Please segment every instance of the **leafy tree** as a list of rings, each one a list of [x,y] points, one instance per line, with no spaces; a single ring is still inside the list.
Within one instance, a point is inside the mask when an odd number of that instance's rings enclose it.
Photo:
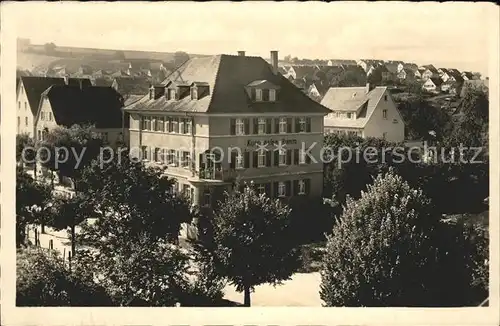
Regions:
[[[34,213],[34,206],[45,207],[50,199],[50,189],[45,185],[35,181],[26,173],[19,168],[18,167],[16,175],[16,243],[17,247],[21,246],[25,241],[26,236],[25,231],[28,224],[40,222],[39,216]]]
[[[431,104],[421,96],[417,95],[408,97],[398,96],[395,97],[398,105],[398,109],[405,123],[405,132],[407,137],[411,139],[422,139],[427,141],[436,139],[440,140],[445,137],[445,133],[451,120],[450,115],[445,111]],[[436,133],[436,137],[431,136],[428,132],[433,131]]]
[[[338,75],[329,77],[327,76],[328,80],[331,80],[331,87],[357,87],[366,85],[367,81],[366,74],[362,71],[345,70]]]
[[[110,305],[111,302],[104,289],[98,286],[91,280],[82,278],[80,274],[69,271],[61,258],[56,251],[50,251],[37,247],[31,247],[17,251],[16,305],[21,306],[99,306]]]
[[[163,170],[159,168],[147,167],[141,163],[130,159],[129,153],[121,152],[115,158],[105,157],[101,160],[95,160],[83,171],[80,184],[80,189],[85,195],[86,199],[95,209],[96,222],[86,230],[86,235],[92,242],[102,238],[107,238],[111,235],[126,242],[145,233],[150,238],[154,240],[161,238],[171,242],[177,242],[181,224],[190,222],[191,216],[189,205],[184,198],[176,195],[171,191],[174,182],[163,175]],[[116,223],[120,223],[124,227],[119,227]],[[110,238],[110,242],[117,241]]]
[[[56,50],[56,44],[55,44],[51,42],[52,43],[48,43],[44,44],[44,49],[47,54],[54,54]]]
[[[185,52],[182,51],[178,51],[174,53],[174,55],[173,59],[175,67],[177,68],[183,64],[190,59],[189,55]]]
[[[284,57],[284,61],[288,63],[291,62],[292,57],[290,56],[292,55],[288,55]]]
[[[35,160],[36,152],[34,140],[25,133],[16,135],[16,160],[20,166],[24,169],[26,162],[32,162]],[[35,171],[36,174],[36,168]]]
[[[213,238],[211,243],[206,244],[213,254],[218,274],[227,278],[229,282],[236,286],[237,291],[244,291],[244,304],[250,307],[250,293],[254,286],[265,283],[280,284],[281,281],[289,279],[292,274],[298,267],[298,252],[295,241],[291,236],[289,215],[291,210],[278,200],[274,201],[263,195],[258,195],[251,187],[247,186],[241,191],[236,186],[236,191],[226,194],[224,199],[219,208],[214,214],[212,225]]]
[[[56,197],[54,201],[54,214],[51,223],[52,227],[58,230],[68,229],[70,235],[72,256],[76,256],[76,227],[85,220],[91,217],[94,211],[94,208],[89,201],[87,197],[80,193],[76,193],[73,197]]]
[[[94,159],[98,157],[103,142],[99,135],[93,131],[93,126],[84,126],[74,125],[69,128],[61,127],[57,127],[47,133],[45,139],[40,145],[48,150],[40,152],[45,155],[41,158],[44,166],[52,171],[56,171],[62,176],[71,178],[75,186],[75,190],[78,190],[78,183],[82,169],[86,166]],[[58,157],[58,162],[55,161]]]
[[[339,223],[334,226],[332,234],[328,237],[327,250],[324,257],[320,295],[327,306],[458,306],[475,302],[484,299],[480,277],[484,256],[477,251],[470,235],[481,238],[481,234],[474,234],[457,225],[453,226],[440,222],[440,216],[435,211],[430,201],[421,190],[412,189],[407,182],[391,171],[384,176],[380,175],[357,202],[349,198]],[[484,241],[475,239],[476,243],[484,244]]]

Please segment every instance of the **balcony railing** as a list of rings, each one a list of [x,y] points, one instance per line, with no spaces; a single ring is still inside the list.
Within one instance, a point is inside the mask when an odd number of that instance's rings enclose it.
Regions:
[[[195,175],[199,177],[201,179],[211,180],[228,181],[233,178],[234,178],[235,174],[235,172],[231,170],[225,170],[213,168],[209,169],[203,169],[198,172],[195,172]]]

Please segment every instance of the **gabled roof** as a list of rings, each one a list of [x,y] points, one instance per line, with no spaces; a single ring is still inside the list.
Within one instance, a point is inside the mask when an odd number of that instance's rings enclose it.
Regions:
[[[23,76],[19,78],[23,83],[27,98],[33,115],[35,115],[38,109],[39,103],[43,92],[53,85],[65,85],[65,82],[63,78],[45,77]]]
[[[437,74],[438,72],[436,68],[432,65],[424,65],[423,67],[427,70],[431,71],[434,75],[435,72]]]
[[[378,103],[386,91],[388,87],[376,87],[366,94],[366,87],[348,87],[344,88],[330,88],[320,103],[333,111],[340,111],[359,112],[359,116],[355,119],[336,118],[329,116],[325,117],[324,122],[325,126],[348,128],[363,128],[369,120],[375,109]],[[356,96],[352,97],[355,92]]]
[[[386,69],[390,72],[395,74],[398,73],[398,63],[388,63],[386,64],[385,65]]]
[[[133,77],[118,77],[113,80],[116,82],[118,92],[123,95],[144,95],[148,94],[151,82],[147,78]]]
[[[441,78],[437,77],[431,77],[430,80],[434,83],[436,87],[438,87],[442,85],[443,81]]]
[[[469,71],[464,71],[463,70],[462,75],[465,75],[468,79],[472,79],[473,77],[473,73]]]
[[[317,69],[315,66],[291,66],[291,68],[295,71],[296,77],[296,79],[300,79],[304,78],[309,79],[313,79],[314,76]]]
[[[86,78],[69,78],[67,83],[69,86],[88,87],[92,86],[90,79]]]
[[[235,113],[259,113],[268,112],[285,113],[302,112],[326,114],[328,110],[311,99],[297,88],[288,80],[280,74],[274,74],[270,66],[263,58],[259,57],[224,55],[214,55],[216,56],[198,57],[192,58],[167,77],[161,84],[166,85],[170,82],[189,85],[193,82],[204,82],[209,85],[207,94],[197,100],[191,100],[191,96],[186,96],[178,100],[167,100],[164,95],[155,100],[149,99],[149,95],[144,96],[141,100],[126,108],[127,110],[183,112],[216,113],[230,114]],[[280,88],[277,95],[277,102],[253,102],[249,97],[244,87],[257,80],[266,80]]]
[[[447,68],[441,68],[437,69],[440,70],[444,73],[449,74],[449,72]]]
[[[406,69],[409,69],[413,71],[414,72],[418,71],[418,65],[417,65],[413,63],[403,63],[403,67]]]
[[[64,85],[65,86],[56,85],[50,87],[43,93],[43,97],[47,99],[50,103],[56,123],[63,126],[70,127],[75,124],[91,124],[98,128],[122,128],[122,115],[121,111],[122,103],[122,97],[112,87],[91,87],[83,88]]]

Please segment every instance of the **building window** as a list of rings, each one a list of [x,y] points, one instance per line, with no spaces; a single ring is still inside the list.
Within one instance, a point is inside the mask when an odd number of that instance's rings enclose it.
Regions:
[[[299,180],[298,183],[298,194],[300,195],[304,195],[306,191],[304,190],[306,189],[305,180]]]
[[[50,112],[48,112],[48,120],[51,121],[52,121],[52,113]]]
[[[305,132],[306,130],[306,119],[304,118],[300,118],[299,121],[299,132]]]
[[[142,160],[144,161],[148,161],[148,150],[147,146],[142,146]]]
[[[386,119],[387,119],[387,109],[384,109],[383,112],[383,118]]]
[[[266,130],[266,119],[263,118],[259,118],[258,121],[258,134],[265,134]]]
[[[347,118],[350,119],[352,118],[352,113],[348,112],[350,113],[347,113]]]
[[[179,123],[178,118],[172,118],[170,122],[171,128],[171,132],[174,133],[178,133],[179,131]]]
[[[40,116],[40,120],[43,121],[44,121],[45,116],[44,112],[41,112]]]
[[[175,91],[174,89],[170,89],[169,92],[169,99],[171,100],[175,99],[176,96]]]
[[[237,154],[236,159],[236,169],[243,169],[244,167],[244,158],[241,152]]]
[[[181,163],[183,168],[189,168],[190,164],[190,152],[184,151],[182,153],[182,161]]]
[[[192,197],[191,199],[191,187],[189,185],[185,184],[182,187],[182,194],[189,200],[187,201],[191,201]]]
[[[279,151],[279,165],[282,166],[286,165],[287,153],[287,151],[282,149],[282,150]]]
[[[284,182],[279,182],[278,185],[278,196],[281,197],[285,197],[286,195],[286,187]]]
[[[24,102],[24,105],[26,111],[27,109],[27,102]]]
[[[38,139],[41,140],[41,136],[42,138],[41,133],[41,132],[39,129],[37,132]]]
[[[258,194],[265,194],[266,190],[265,184],[258,184],[257,189]]]
[[[198,99],[198,95],[197,88],[195,87],[193,88],[192,89],[191,98],[192,100],[196,100]]]
[[[155,117],[155,131],[158,131],[163,132],[164,128],[164,121],[163,117]]]
[[[258,167],[265,167],[266,165],[266,152],[264,150],[260,150],[258,153]]]
[[[192,123],[191,119],[184,119],[183,122],[183,133],[186,134],[191,134],[192,132]]]
[[[159,163],[161,162],[160,148],[155,148],[154,150],[153,157],[153,161]]]
[[[25,117],[25,126],[28,126],[28,117]]]
[[[243,119],[236,119],[236,134],[239,135],[243,135],[245,134],[244,129],[244,123]]]
[[[387,101],[388,98],[387,95],[384,95],[384,101]]]
[[[256,101],[262,101],[262,90],[260,89],[256,89]]]
[[[273,102],[276,101],[276,90],[272,89],[270,89],[269,92],[269,101]]]
[[[287,119],[285,118],[280,118],[279,123],[279,133],[286,133],[287,131]]]

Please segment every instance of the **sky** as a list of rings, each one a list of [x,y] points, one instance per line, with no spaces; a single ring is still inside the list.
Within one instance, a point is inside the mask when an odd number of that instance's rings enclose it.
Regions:
[[[488,11],[499,9],[492,4],[471,3],[351,2],[323,3],[317,2],[300,3],[296,2],[212,3],[191,3],[187,2],[169,3],[124,2],[120,3],[89,3],[26,2],[8,4],[16,17],[18,37],[29,38],[36,44],[53,42],[58,45],[115,49],[124,49],[169,52],[182,51],[199,54],[235,54],[239,50],[245,50],[247,54],[269,58],[269,50],[279,50],[280,59],[287,55],[311,59],[359,59],[364,58],[398,60],[420,64],[434,64],[438,67],[453,67],[463,70],[472,70],[487,74],[489,57],[488,29],[492,22],[487,15]]]

